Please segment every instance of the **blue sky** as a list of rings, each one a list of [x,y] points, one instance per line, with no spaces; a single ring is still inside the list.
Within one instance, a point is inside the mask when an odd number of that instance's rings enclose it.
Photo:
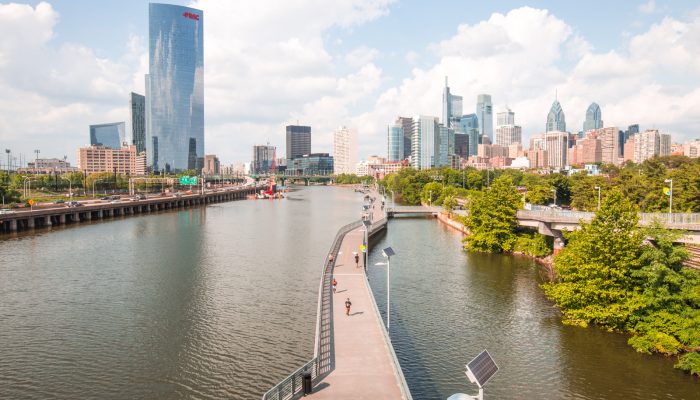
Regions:
[[[677,141],[698,137],[700,122],[695,116],[700,96],[700,15],[697,1],[509,1],[487,2],[444,1],[340,0],[330,9],[320,0],[246,2],[215,0],[195,0],[171,3],[201,7],[205,13],[205,144],[208,153],[218,153],[224,163],[250,160],[253,145],[270,141],[284,151],[283,126],[297,120],[313,127],[313,151],[332,151],[331,131],[342,124],[356,128],[360,134],[360,159],[369,154],[385,154],[385,127],[398,115],[440,115],[441,77],[449,74],[453,93],[464,95],[465,112],[472,112],[477,93],[492,93],[497,111],[507,104],[513,109],[526,137],[539,131],[557,89],[571,131],[579,131],[585,109],[592,100],[601,104],[605,124],[623,127],[638,122],[645,128],[656,127],[672,134]],[[0,108],[9,123],[0,123],[0,144],[26,154],[43,145],[42,155],[75,157],[75,150],[88,141],[88,124],[126,119],[126,93],[143,90],[142,75],[146,70],[148,2],[135,0],[68,1],[55,0],[38,7],[41,2],[30,1],[25,8],[0,3],[0,21],[7,31],[19,23],[28,30],[14,35],[0,28],[0,89],[32,104],[27,111],[16,105]],[[29,51],[14,51],[17,41],[27,40]],[[92,82],[87,88],[78,88],[81,77]],[[657,107],[659,103],[669,104],[667,109]]]

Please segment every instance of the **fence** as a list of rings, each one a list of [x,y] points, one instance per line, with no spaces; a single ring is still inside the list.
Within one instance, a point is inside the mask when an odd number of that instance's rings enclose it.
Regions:
[[[362,226],[362,221],[355,221],[340,228],[324,261],[319,288],[314,353],[313,358],[264,394],[262,400],[288,400],[293,398],[302,391],[303,376],[307,373],[311,374],[312,382],[317,382],[333,370],[334,364],[333,327],[333,302],[331,284],[334,262],[329,262],[330,256],[337,261],[338,251],[346,234],[353,230]]]

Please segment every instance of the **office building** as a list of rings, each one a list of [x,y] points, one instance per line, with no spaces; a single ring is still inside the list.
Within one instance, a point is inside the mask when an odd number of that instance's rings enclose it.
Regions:
[[[201,10],[175,5],[150,3],[149,8],[149,73],[146,77],[146,139],[145,144],[149,169],[156,171],[163,170],[170,172],[189,170],[201,170],[204,157],[204,96],[203,73],[203,14]]]
[[[395,126],[398,125],[403,129],[403,159],[411,158],[411,152],[413,132],[413,119],[409,117],[397,117],[397,118],[394,124]]]
[[[507,147],[514,143],[522,143],[522,127],[515,125],[514,114],[510,109],[506,109],[506,110],[497,114],[497,120],[498,124],[496,129],[495,140],[494,144],[504,147]]]
[[[478,137],[488,136],[489,140],[489,143],[493,143],[493,113],[491,100],[491,96],[487,94],[480,94],[477,98],[477,103],[476,114],[478,121],[478,130],[479,134]]]
[[[438,129],[439,131],[435,147],[434,162],[435,167],[447,166],[449,163],[448,157],[450,154],[454,154],[454,131],[442,124],[438,124]]]
[[[691,158],[696,158],[700,157],[700,139],[694,139],[696,140],[689,141],[683,144],[682,147],[683,151],[683,155],[684,155]]]
[[[267,174],[273,172],[276,158],[276,147],[268,145],[255,145],[253,149],[253,160],[251,166],[252,172],[258,174]]]
[[[654,129],[648,129],[643,132],[637,133],[627,139],[625,144],[624,157],[624,161],[632,161],[636,163],[641,163],[646,160],[658,156],[670,155],[670,147],[671,139],[669,134],[660,134],[658,130]]]
[[[353,174],[358,160],[358,136],[357,131],[343,126],[334,132],[333,152],[334,166],[334,174]]]
[[[287,165],[287,171],[292,171],[293,174],[302,175],[329,175],[333,173],[334,169],[334,158],[327,153],[312,153],[292,160],[292,163]]]
[[[289,125],[286,128],[286,159],[291,160],[301,157],[305,155],[311,154],[311,126]]]
[[[555,100],[552,105],[548,114],[547,119],[546,128],[545,132],[566,132],[566,127],[565,116],[562,108],[558,100]]]
[[[453,128],[453,125],[455,118],[461,116],[463,111],[463,107],[462,103],[463,99],[462,96],[452,94],[448,85],[448,78],[445,76],[445,86],[443,91],[442,106],[443,110],[442,119],[442,124],[449,128]]]
[[[670,134],[659,134],[659,154],[657,154],[661,157],[669,156],[671,153],[671,149],[672,145],[671,138]]]
[[[389,161],[399,161],[405,159],[404,152],[404,130],[401,124],[396,123],[387,127],[387,147],[388,145],[387,157]]]
[[[455,141],[455,150],[454,154],[460,157],[465,158],[469,158],[469,135],[462,133],[454,133]]]
[[[137,161],[136,147],[132,145],[125,146],[119,149],[115,149],[103,146],[91,145],[90,147],[80,148],[78,151],[78,157],[79,169],[86,174],[107,172],[125,175],[135,175],[139,176],[145,174],[143,167],[145,163]]]
[[[129,118],[127,122],[127,143],[135,145],[138,153],[144,152],[146,147],[145,126],[145,96],[131,92],[129,96]]]
[[[559,169],[564,168],[567,164],[567,160],[569,144],[569,132],[551,131],[553,132],[545,132],[542,136],[542,138],[547,159],[547,166],[550,168]]]
[[[204,164],[202,169],[202,173],[209,176],[214,175],[220,175],[220,161],[216,155],[205,155],[204,160]]]
[[[89,127],[90,133],[90,145],[107,147],[115,149],[119,149],[125,141],[125,122],[116,122],[114,123],[110,123],[90,125]]]
[[[479,126],[479,122],[477,114],[469,114],[467,115],[463,115],[460,120],[460,123],[458,132],[468,135],[468,147],[469,155],[473,156],[477,154],[477,147],[480,142]]]
[[[80,170],[76,167],[72,167],[65,159],[59,159],[55,158],[45,159],[38,158],[32,161],[27,162],[27,167],[17,169],[18,173],[47,174],[60,174],[70,172],[76,172]]]
[[[412,145],[412,152],[411,163],[414,168],[420,170],[430,169],[435,166],[435,156],[439,149],[439,137],[440,133],[439,118],[430,116],[419,116],[414,119]]]
[[[590,130],[594,130],[599,129],[603,127],[603,122],[602,117],[601,110],[598,104],[594,102],[587,109],[586,114],[586,118],[583,124],[583,131],[584,133]]]

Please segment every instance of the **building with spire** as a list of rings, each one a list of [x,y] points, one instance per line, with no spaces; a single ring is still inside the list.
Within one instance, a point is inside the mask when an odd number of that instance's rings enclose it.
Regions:
[[[601,111],[600,107],[597,103],[593,102],[588,108],[586,112],[586,118],[583,124],[583,131],[584,133],[591,130],[599,129],[603,127],[603,123]]]
[[[548,114],[547,119],[546,128],[545,132],[566,132],[566,128],[565,115],[563,110],[558,100],[555,100],[552,105]]]
[[[454,128],[454,121],[462,115],[463,108],[462,104],[463,100],[462,96],[452,94],[448,85],[448,78],[446,75],[445,80],[445,86],[443,91],[442,104],[442,121],[443,125],[449,128]]]

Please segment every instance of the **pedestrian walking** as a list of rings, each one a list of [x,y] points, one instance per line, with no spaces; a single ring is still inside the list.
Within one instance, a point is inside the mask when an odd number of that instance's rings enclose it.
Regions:
[[[355,253],[355,254],[356,268],[359,267],[359,258],[360,258],[358,253]]]
[[[332,264],[334,259],[333,255],[331,253],[329,256],[329,264]]]
[[[345,303],[346,311],[346,316],[348,316],[350,315],[350,311],[352,303],[351,302],[349,298],[347,298]]]
[[[335,295],[337,288],[337,280],[334,278],[332,282],[332,286],[333,292]]]

